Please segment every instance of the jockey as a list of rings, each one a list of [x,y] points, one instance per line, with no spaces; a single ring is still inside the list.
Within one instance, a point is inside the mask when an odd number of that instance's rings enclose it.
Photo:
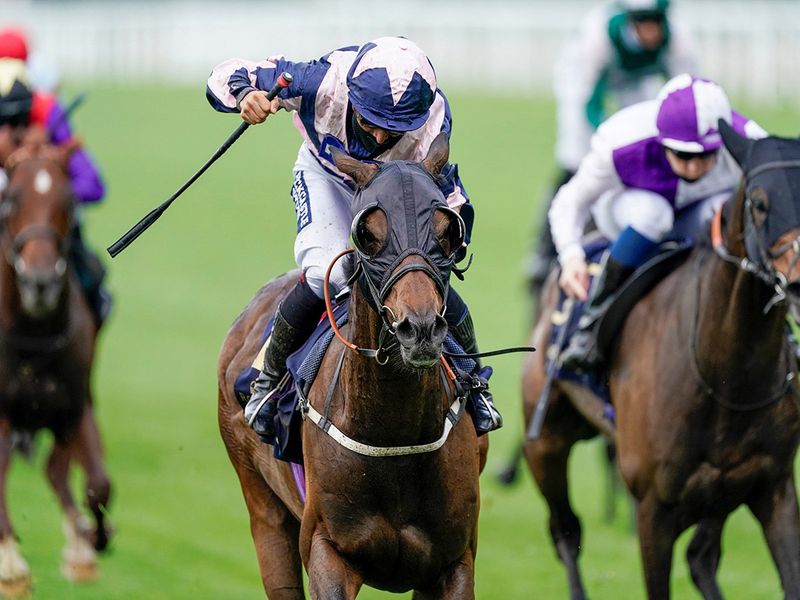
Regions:
[[[311,62],[291,62],[277,55],[259,63],[233,59],[216,66],[208,79],[207,98],[215,109],[224,112],[240,112],[243,119],[250,124],[260,123],[282,108],[294,112],[293,121],[303,139],[293,170],[294,180],[291,191],[297,217],[297,234],[294,246],[295,259],[302,273],[297,283],[279,305],[262,372],[256,380],[244,416],[249,420],[258,409],[258,418],[251,422],[258,433],[273,440],[272,424],[276,401],[269,397],[286,370],[286,360],[313,331],[324,309],[324,274],[334,257],[348,246],[352,217],[350,202],[355,190],[354,182],[337,170],[330,152],[334,147],[357,159],[384,162],[394,160],[422,161],[437,134],[451,131],[451,116],[447,99],[437,87],[435,72],[426,54],[415,43],[400,37],[383,37],[362,45],[339,49]],[[451,288],[448,294],[445,318],[466,353],[478,352],[471,315],[460,296]],[[467,226],[467,242],[473,221],[473,210],[459,178],[456,164],[445,165],[439,185],[450,207],[459,211]],[[294,80],[270,103],[265,97],[282,71],[290,72]],[[330,283],[335,294],[347,286],[347,275],[340,261],[332,271]]]
[[[555,152],[559,171],[555,185],[556,189],[568,181],[576,172],[581,161],[590,149],[590,139],[595,129],[609,116],[620,109],[642,101],[653,99],[666,81],[674,75],[693,71],[693,57],[689,42],[682,29],[668,16],[669,0],[619,0],[596,7],[585,16],[577,36],[565,45],[554,70],[554,88],[557,104],[557,138]],[[535,256],[531,260],[529,274],[534,291],[540,289],[555,259],[555,249],[546,222],[541,228]]]
[[[591,148],[574,177],[557,192],[549,212],[550,224],[561,267],[559,284],[568,296],[587,301],[589,280],[581,236],[591,213],[600,232],[612,242],[609,256],[593,290],[578,330],[562,354],[562,364],[574,368],[594,368],[602,361],[595,345],[593,326],[623,282],[667,236],[692,236],[702,231],[714,212],[734,191],[742,175],[741,169],[722,143],[717,127],[720,119],[729,123],[738,133],[751,139],[765,138],[766,132],[754,122],[733,111],[724,90],[714,82],[682,74],[667,82],[655,100],[639,103],[618,112],[600,126],[592,139]]]
[[[6,160],[23,142],[27,135],[44,134],[53,145],[68,149],[71,153],[67,167],[74,195],[79,206],[98,202],[103,198],[105,190],[96,166],[77,138],[73,134],[64,111],[56,97],[32,90],[24,61],[16,58],[0,58],[0,197],[7,184],[7,177],[2,167]],[[102,324],[110,309],[110,295],[102,286],[105,271],[99,259],[82,241],[80,219],[76,217],[70,239],[70,260],[87,297],[98,327]]]

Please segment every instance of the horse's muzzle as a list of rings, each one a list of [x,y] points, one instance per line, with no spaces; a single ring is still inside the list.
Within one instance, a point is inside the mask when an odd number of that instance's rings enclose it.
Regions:
[[[435,365],[440,359],[442,351],[442,346],[448,331],[447,323],[441,315],[434,313],[423,315],[412,313],[398,322],[395,329],[396,336],[400,344],[403,361],[410,366],[416,368],[429,368]]]
[[[52,269],[17,268],[17,281],[22,309],[30,318],[39,319],[51,315],[57,308],[63,289],[66,270],[66,261],[60,258]]]

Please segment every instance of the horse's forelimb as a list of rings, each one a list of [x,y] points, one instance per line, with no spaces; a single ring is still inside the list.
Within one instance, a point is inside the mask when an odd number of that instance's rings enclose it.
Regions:
[[[670,598],[670,575],[672,564],[672,556],[674,543],[679,533],[675,510],[667,508],[661,505],[652,491],[640,502],[637,508],[637,521],[640,549],[648,597],[651,600],[664,600]]]
[[[106,523],[107,511],[111,495],[111,485],[103,459],[103,452],[98,427],[91,406],[88,404],[81,419],[76,437],[72,445],[77,459],[86,473],[86,498],[96,524],[93,534],[93,543],[96,550],[103,550],[107,548],[111,535],[111,527]]]
[[[363,583],[361,576],[347,565],[328,540],[319,533],[313,533],[306,563],[308,575],[310,596],[314,600],[354,600]]]
[[[687,558],[692,578],[696,586],[706,600],[722,600],[723,596],[716,580],[716,574],[719,566],[721,555],[721,535],[727,514],[715,518],[702,520],[697,526],[687,550]]]
[[[769,549],[778,570],[786,600],[800,600],[800,520],[794,478],[790,475],[776,486],[767,488],[748,504],[752,512],[761,524]]]

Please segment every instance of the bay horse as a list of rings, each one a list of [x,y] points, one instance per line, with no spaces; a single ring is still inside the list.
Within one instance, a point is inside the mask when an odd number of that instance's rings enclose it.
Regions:
[[[47,477],[64,511],[66,544],[62,556],[62,573],[73,582],[96,578],[96,551],[106,549],[110,534],[105,517],[111,487],[104,463],[90,386],[90,376],[97,332],[95,322],[68,259],[74,202],[66,168],[69,152],[39,144],[24,146],[12,154],[5,165],[8,183],[0,201],[0,408],[0,593],[12,597],[28,594],[31,588],[31,572],[18,546],[6,503],[6,483],[16,435],[31,436],[44,428],[53,432],[54,442],[46,467]],[[86,472],[86,499],[95,522],[93,526],[78,507],[69,487],[69,471],[72,462],[77,462]]]
[[[576,384],[556,380],[541,438],[526,443],[526,461],[549,508],[549,527],[554,544],[568,574],[571,599],[586,598],[578,566],[581,537],[581,525],[569,502],[567,462],[573,443],[602,431],[617,442],[619,470],[637,505],[637,529],[648,598],[668,599],[674,541],[686,528],[697,525],[687,551],[692,580],[705,599],[723,598],[715,576],[721,560],[721,534],[728,514],[745,504],[760,523],[787,599],[800,599],[800,522],[793,469],[800,433],[796,358],[787,337],[787,313],[800,318],[800,141],[772,137],[750,142],[721,121],[720,128],[726,146],[745,173],[737,192],[715,218],[711,229],[713,246],[696,246],[685,261],[639,301],[628,316],[609,364],[610,392],[616,414],[616,429],[603,415],[601,401]],[[543,384],[544,361],[534,355],[525,365],[523,380],[524,414],[529,419]],[[544,311],[532,335],[539,344],[545,343],[558,294],[555,276],[551,274]]]
[[[359,270],[350,301],[348,322],[343,331],[349,346],[333,341],[310,390],[301,430],[306,487],[297,488],[290,464],[276,459],[244,421],[242,409],[233,393],[235,377],[251,363],[260,346],[265,325],[298,275],[295,271],[264,285],[233,325],[224,342],[218,366],[220,431],[246,501],[264,589],[271,600],[304,599],[302,565],[306,567],[312,599],[352,600],[364,584],[392,592],[414,591],[414,599],[474,599],[474,573],[479,505],[479,477],[489,445],[485,435],[479,440],[469,418],[457,420],[453,387],[441,357],[447,327],[442,315],[450,269],[422,250],[406,248],[393,257],[385,255],[393,239],[419,236],[419,248],[439,247],[440,257],[450,257],[464,241],[460,217],[447,207],[434,179],[447,161],[449,149],[446,135],[438,136],[423,163],[391,162],[378,167],[335,153],[336,166],[358,184],[353,207],[366,206],[355,218],[353,227]],[[325,412],[325,430],[311,418]],[[380,348],[374,360],[364,348]],[[396,342],[382,345],[387,336]]]

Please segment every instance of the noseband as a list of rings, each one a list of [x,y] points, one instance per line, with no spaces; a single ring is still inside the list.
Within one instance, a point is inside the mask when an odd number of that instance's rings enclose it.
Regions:
[[[12,240],[10,246],[6,245],[5,252],[6,260],[14,269],[17,275],[23,275],[24,263],[21,256],[22,250],[28,242],[34,239],[51,239],[57,247],[59,257],[55,266],[56,273],[60,278],[66,272],[67,262],[66,258],[69,248],[68,238],[62,236],[50,225],[34,223],[23,227]]]

